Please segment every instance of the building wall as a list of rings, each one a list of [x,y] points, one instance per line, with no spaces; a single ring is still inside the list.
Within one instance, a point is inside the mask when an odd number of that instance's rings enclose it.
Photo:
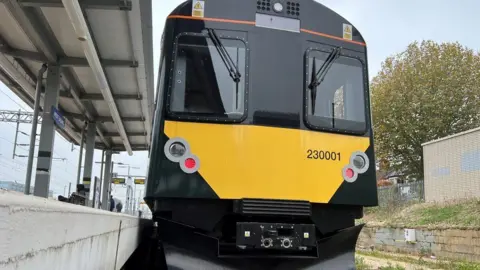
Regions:
[[[427,143],[423,145],[424,166],[425,194],[425,200],[428,202],[461,199],[476,197],[480,197],[480,129],[476,129],[435,141]]]

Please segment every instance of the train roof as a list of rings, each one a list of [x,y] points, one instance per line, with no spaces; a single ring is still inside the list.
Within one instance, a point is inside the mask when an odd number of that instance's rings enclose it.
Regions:
[[[305,33],[316,36],[320,36],[329,39],[329,43],[340,46],[349,47],[358,50],[362,47],[366,47],[366,43],[363,37],[356,27],[343,17],[331,9],[322,4],[312,0],[254,0],[246,1],[224,0],[210,0],[206,1],[198,0],[189,0],[181,4],[169,14],[168,19],[198,20],[198,21],[234,24],[241,26],[249,25],[252,26],[261,26],[262,22],[266,18],[278,24],[277,30],[286,30],[292,32]],[[273,7],[276,3],[281,3],[283,10],[279,12],[275,11]],[[284,26],[286,29],[279,29]]]

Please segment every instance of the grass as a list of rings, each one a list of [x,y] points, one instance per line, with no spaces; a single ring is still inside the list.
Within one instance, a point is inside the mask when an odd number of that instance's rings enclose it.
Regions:
[[[355,259],[356,269],[359,270],[371,270],[370,266],[369,265],[365,263],[364,259],[359,257],[356,257]],[[398,265],[393,266],[391,263],[388,263],[388,266],[384,266],[379,268],[379,270],[405,270],[405,268]]]
[[[438,224],[447,222],[452,221],[457,221],[457,220],[463,224],[465,224],[464,220],[460,214],[462,211],[463,205],[459,204],[460,205],[455,205],[443,207],[432,207],[418,210],[419,214],[420,214],[416,224],[421,225]]]
[[[357,250],[357,253],[361,255],[375,257],[393,261],[402,262],[425,267],[433,269],[456,270],[480,270],[480,263],[476,263],[456,260],[446,261],[448,260],[426,260],[422,258],[416,258],[412,256],[402,255],[395,255],[383,252],[373,251],[365,251]],[[381,268],[385,270],[387,269],[399,270],[404,268]],[[356,267],[359,269],[369,269],[367,265],[366,268],[360,268]]]
[[[393,267],[390,263],[388,266],[384,266],[379,268],[381,270],[404,270],[406,269],[398,265],[394,266]]]
[[[405,270],[405,268],[398,265],[394,266],[393,267],[390,263],[388,266],[381,267],[378,269],[383,270]]]
[[[420,203],[405,205],[394,205],[379,207],[366,208],[363,220],[357,220],[358,223],[365,222],[368,224],[375,225],[421,227],[433,227],[470,228],[480,228],[480,199],[472,199],[470,200],[456,201],[445,203]]]
[[[356,269],[359,270],[368,270],[370,269],[368,265],[365,262],[363,258],[357,257],[355,259]]]

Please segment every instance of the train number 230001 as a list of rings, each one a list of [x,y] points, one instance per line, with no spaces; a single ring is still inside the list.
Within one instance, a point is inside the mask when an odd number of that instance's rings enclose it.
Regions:
[[[341,157],[340,152],[334,152],[319,150],[321,151],[309,149],[307,151],[307,158],[310,159],[316,159],[327,160],[340,161],[341,159]]]

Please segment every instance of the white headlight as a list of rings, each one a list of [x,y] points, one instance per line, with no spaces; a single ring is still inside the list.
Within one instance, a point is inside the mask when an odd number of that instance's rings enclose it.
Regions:
[[[282,4],[277,2],[277,4],[276,2],[273,6],[274,11],[278,13],[283,11],[283,6]]]
[[[353,163],[354,167],[355,167],[360,170],[361,170],[365,167],[366,163],[365,159],[361,156],[360,155],[356,155],[353,159]]]
[[[360,174],[365,173],[368,169],[370,164],[369,163],[369,159],[367,155],[364,152],[358,151],[353,153],[350,159],[350,163],[355,171]]]
[[[182,138],[178,137],[177,137],[169,139],[165,144],[164,147],[164,151],[165,155],[170,161],[174,162],[178,162],[190,152],[190,149],[188,144],[186,140]]]
[[[170,154],[175,157],[180,157],[184,155],[186,151],[186,147],[181,143],[179,142],[175,142],[173,143],[172,143],[169,149]]]

